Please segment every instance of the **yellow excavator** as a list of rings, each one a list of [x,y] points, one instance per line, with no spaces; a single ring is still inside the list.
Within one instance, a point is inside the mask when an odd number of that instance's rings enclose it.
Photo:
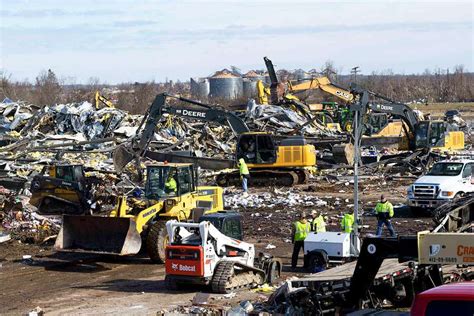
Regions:
[[[262,81],[257,81],[257,99],[259,104],[268,104],[270,98],[271,104],[288,104],[293,107],[304,115],[311,119],[319,120],[324,126],[338,131],[343,130],[350,131],[350,112],[347,105],[354,101],[354,95],[349,91],[333,83],[326,77],[317,77],[302,81],[289,81],[284,84],[278,80],[272,61],[266,57],[263,58],[270,78],[271,83],[270,87],[265,87]],[[324,104],[305,104],[296,94],[309,90],[319,90],[337,97],[344,103],[342,105],[332,106],[331,112],[336,112],[339,114],[330,116]],[[334,122],[336,115],[341,122]]]
[[[363,102],[357,102],[363,105],[356,105],[361,108],[361,112],[364,117],[370,117],[376,113],[381,113],[396,117],[401,119],[400,128],[404,129],[404,134],[402,138],[402,143],[407,147],[399,149],[409,149],[413,150],[422,149],[427,149],[439,151],[454,151],[464,149],[465,144],[464,139],[464,132],[455,130],[445,121],[437,120],[422,120],[411,107],[405,104],[395,101],[371,91],[362,88],[355,84],[351,84],[351,93],[358,96],[359,101],[364,98]],[[377,133],[378,136],[371,135],[371,137],[387,137],[381,134],[391,126],[386,124],[386,127]],[[368,97],[372,97],[383,100],[383,102],[370,101]]]
[[[264,132],[252,132],[241,118],[231,112],[213,107],[194,100],[162,93],[157,96],[147,111],[139,128],[140,137],[132,140],[131,144],[120,146],[114,151],[114,161],[115,169],[120,172],[128,163],[145,155],[149,143],[153,137],[156,125],[164,113],[196,120],[214,122],[218,124],[228,124],[237,137],[237,143],[235,155],[236,161],[229,161],[227,168],[235,167],[235,162],[242,158],[246,161],[249,168],[252,185],[278,185],[289,186],[299,183],[307,182],[309,175],[307,169],[316,165],[316,151],[314,146],[310,144],[301,136],[280,136]],[[240,182],[240,175],[236,172],[221,173],[216,179],[218,184],[222,186],[234,185]],[[200,159],[196,157],[187,157],[167,155],[167,159],[171,158],[175,161],[183,161],[187,158],[200,165]],[[168,99],[181,101],[179,105],[169,104]],[[204,168],[209,168],[209,158],[203,159],[207,164]],[[194,105],[191,107],[184,104]]]
[[[157,163],[146,167],[146,178],[144,190],[136,188],[129,194],[118,196],[115,208],[106,216],[77,215],[76,209],[66,209],[62,212],[63,216],[63,223],[55,244],[55,249],[60,251],[83,252],[123,255],[137,254],[142,247],[142,240],[144,240],[147,253],[153,262],[165,262],[165,248],[168,243],[166,228],[166,221],[173,219],[180,221],[195,221],[203,214],[214,213],[223,209],[222,188],[209,186],[197,186],[198,182],[196,170],[192,164]],[[42,209],[47,213],[47,208]]]
[[[408,105],[394,101],[371,91],[366,90],[369,95],[389,102],[385,104],[370,103],[364,114],[367,127],[365,136],[372,139],[392,137],[401,138],[397,148],[403,150],[425,148],[443,151],[464,149],[464,132],[451,130],[447,122],[438,120],[434,121],[426,121],[419,117]],[[325,77],[314,78],[300,83],[288,82],[286,87],[279,82],[272,61],[267,58],[263,57],[271,80],[270,93],[272,104],[278,104],[282,102],[293,102],[300,105],[298,109],[309,110],[310,106],[301,106],[301,102],[293,93],[316,89],[326,92],[339,98],[347,103],[347,110],[350,110],[361,93],[361,89],[354,86],[350,91],[331,83],[329,79]],[[351,131],[351,125],[344,124],[346,130]],[[393,121],[392,117],[400,119]]]

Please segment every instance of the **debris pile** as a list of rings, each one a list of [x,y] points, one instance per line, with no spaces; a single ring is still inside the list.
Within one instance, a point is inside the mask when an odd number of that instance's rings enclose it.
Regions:
[[[280,134],[292,134],[297,130],[307,136],[335,136],[340,134],[319,124],[315,121],[311,121],[306,117],[295,111],[289,108],[286,108],[280,105],[257,105],[254,100],[250,100],[247,105],[246,116],[249,125],[253,127],[252,130],[257,130],[277,132]]]
[[[25,243],[40,243],[45,241],[59,232],[60,226],[60,219],[58,218],[47,217],[37,214],[36,208],[28,203],[29,199],[29,196],[23,195],[17,195],[16,193],[2,187],[0,187],[0,221],[2,229],[3,230],[9,233],[12,238],[19,240]]]
[[[261,192],[251,193],[244,197],[243,197],[241,193],[231,193],[224,196],[225,200],[225,206],[231,208],[256,208],[264,206],[270,208],[283,206],[292,208],[298,206],[314,207],[319,208],[327,205],[327,202],[316,196],[305,195],[295,190],[282,190],[275,187],[272,192]]]

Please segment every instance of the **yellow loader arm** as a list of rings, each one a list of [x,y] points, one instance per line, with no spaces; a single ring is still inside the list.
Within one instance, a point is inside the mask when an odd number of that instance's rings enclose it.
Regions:
[[[96,91],[95,96],[95,103],[96,109],[98,109],[100,108],[100,104],[104,104],[106,106],[110,108],[115,108],[113,103],[107,98],[103,96],[98,92],[100,91]]]
[[[127,196],[120,196],[118,199],[117,207],[109,213],[109,217],[130,218],[134,220],[136,225],[136,229],[139,234],[142,233],[144,227],[156,214],[162,210],[164,205],[164,201],[159,201],[151,206],[142,210],[136,215],[130,214],[129,211],[130,207],[127,203]]]
[[[305,82],[294,84],[289,81],[288,84],[288,88],[290,93],[300,92],[302,91],[319,89],[325,92],[335,96],[345,101],[346,102],[350,102],[354,100],[354,95],[349,91],[339,87],[331,83],[327,77],[317,77],[319,78],[314,78],[309,81],[305,81]]]

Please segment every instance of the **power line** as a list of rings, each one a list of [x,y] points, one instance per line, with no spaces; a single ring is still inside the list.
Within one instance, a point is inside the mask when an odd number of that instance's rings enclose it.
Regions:
[[[360,67],[358,66],[356,66],[351,69],[351,73],[353,76],[353,81],[356,82],[357,82],[357,73],[361,72],[360,71],[359,69]]]

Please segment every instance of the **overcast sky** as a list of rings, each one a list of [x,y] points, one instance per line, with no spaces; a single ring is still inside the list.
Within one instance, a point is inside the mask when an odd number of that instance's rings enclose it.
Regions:
[[[264,68],[263,56],[268,56],[278,68],[297,69],[320,69],[326,60],[331,59],[345,74],[356,64],[366,74],[387,69],[400,73],[421,73],[427,68],[450,68],[463,63],[471,72],[474,68],[473,29],[473,1],[446,1],[442,2],[414,1],[354,1],[350,2],[330,1],[220,1],[62,0],[0,0],[1,46],[0,68],[19,80],[28,79],[33,80],[40,71],[50,68],[61,77],[71,77],[77,82],[86,83],[90,77],[98,77],[103,82],[109,83],[172,79],[188,80],[190,76],[206,76],[217,70],[234,65],[244,70]]]

